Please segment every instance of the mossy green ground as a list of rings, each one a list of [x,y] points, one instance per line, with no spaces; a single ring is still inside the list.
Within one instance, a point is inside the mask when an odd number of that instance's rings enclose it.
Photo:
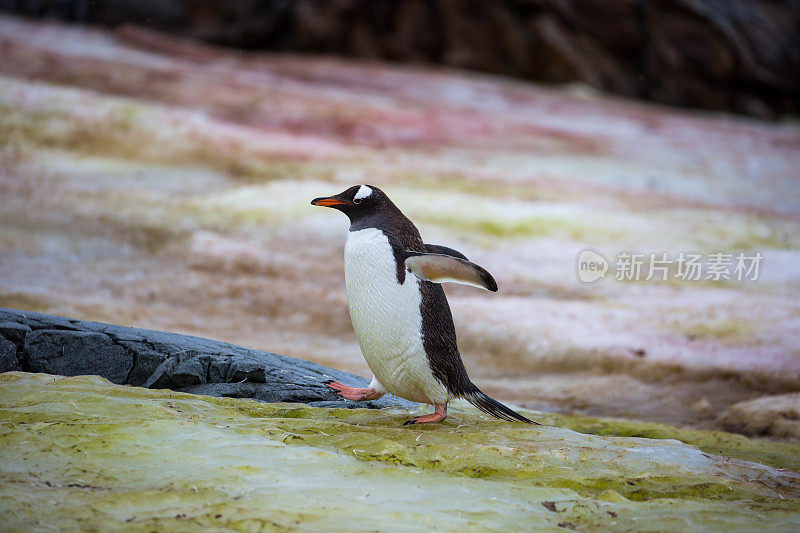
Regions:
[[[797,467],[797,446],[754,441],[721,433],[684,431],[654,424],[620,423],[555,415],[539,416],[545,427],[489,420],[470,412],[456,412],[445,422],[436,426],[402,427],[409,413],[398,410],[321,409],[289,404],[268,404],[114,385],[98,377],[65,378],[39,374],[9,373],[0,375],[0,503],[5,529],[173,530],[195,528],[247,530],[332,529],[404,531],[420,527],[438,530],[631,530],[797,530],[800,526],[800,474],[768,465]]]

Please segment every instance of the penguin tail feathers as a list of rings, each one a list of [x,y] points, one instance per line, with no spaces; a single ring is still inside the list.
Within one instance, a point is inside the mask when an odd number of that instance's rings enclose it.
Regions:
[[[492,416],[503,420],[512,421],[519,421],[537,425],[541,425],[521,415],[482,392],[473,384],[471,384],[470,390],[461,396],[480,410]]]

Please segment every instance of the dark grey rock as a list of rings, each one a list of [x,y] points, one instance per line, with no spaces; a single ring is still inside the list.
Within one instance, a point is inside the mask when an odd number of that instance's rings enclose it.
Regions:
[[[142,340],[138,341],[119,340],[120,337],[110,337],[127,349],[133,355],[134,361],[134,367],[127,379],[127,383],[136,386],[143,386],[151,377],[164,360],[164,354],[153,349],[152,346]]]
[[[342,398],[324,385],[326,381],[337,380],[352,386],[367,386],[368,379],[304,360],[247,348],[205,338],[71,319],[50,315],[0,308],[0,332],[4,331],[16,341],[1,339],[0,344],[0,361],[4,361],[2,354],[9,353],[15,358],[20,357],[17,370],[68,375],[98,374],[114,382],[153,388],[163,388],[208,395],[253,399],[266,402],[298,402],[323,407],[360,407],[379,408],[391,406],[413,408],[417,405],[391,396],[368,402],[353,402]]]
[[[32,329],[80,330],[80,328],[76,328],[73,322],[81,322],[79,321],[74,321],[68,318],[55,315],[49,315],[27,311],[18,311],[0,308],[0,322],[10,324],[6,327],[11,327],[18,330],[25,330],[25,327]],[[14,314],[8,313],[4,313],[1,311],[13,311]],[[16,323],[19,327],[11,325]]]
[[[123,347],[115,344],[108,336],[101,333],[81,331],[51,330],[44,329],[33,331],[26,335],[24,346],[24,356],[23,363],[27,370],[62,375],[76,375],[99,374],[117,384],[126,383],[129,374],[133,367],[133,356]]]
[[[256,360],[243,360],[241,361],[235,361],[230,364],[228,372],[230,376],[230,381],[237,382],[245,381],[259,383],[266,383],[266,371]]]
[[[17,344],[21,344],[24,340],[26,334],[31,331],[31,327],[20,323],[9,321],[0,321],[0,335],[6,339]]]
[[[142,386],[149,388],[161,389],[170,388],[171,382],[169,373],[177,364],[176,358],[171,358],[164,359],[156,368],[151,376],[144,382]]]
[[[0,337],[0,372],[17,371],[22,370],[22,366],[17,357],[17,345],[13,342],[4,338]]]
[[[208,360],[205,358],[201,359],[196,352],[185,355],[170,369],[169,377],[170,383],[170,388],[181,388],[204,383],[206,380]]]

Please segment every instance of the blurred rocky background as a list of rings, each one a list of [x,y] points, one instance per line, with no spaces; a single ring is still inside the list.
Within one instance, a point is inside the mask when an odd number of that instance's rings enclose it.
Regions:
[[[508,0],[492,2],[469,0],[143,0],[0,0],[1,9],[32,16],[50,17],[111,27],[131,23],[218,44],[251,49],[321,54],[451,66],[552,83],[582,82],[602,91],[674,105],[736,112],[769,119],[798,112],[800,105],[800,0]]]

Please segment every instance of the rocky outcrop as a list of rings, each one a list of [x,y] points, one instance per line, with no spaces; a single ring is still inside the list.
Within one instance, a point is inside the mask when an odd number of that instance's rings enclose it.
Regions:
[[[37,372],[68,376],[99,375],[114,383],[173,390],[223,397],[249,398],[266,402],[298,402],[320,407],[382,407],[393,406],[412,407],[417,404],[388,397],[368,402],[354,402],[340,398],[324,385],[325,381],[332,379],[355,385],[369,383],[365,378],[300,359],[261,351],[203,338],[72,319],[51,315],[0,308],[0,372],[15,371]]]
[[[676,0],[553,0],[489,2],[440,0],[432,2],[409,0],[394,2],[365,0],[345,1],[309,0],[298,2],[235,0],[231,1],[207,0],[146,2],[126,0],[77,0],[58,2],[42,0],[35,2],[0,2],[1,6],[32,15],[49,16],[113,26],[124,23],[142,24],[216,43],[235,46],[443,64],[550,82],[582,81],[602,90],[671,104],[740,112],[764,117],[798,112],[800,89],[800,3],[796,0]]]

